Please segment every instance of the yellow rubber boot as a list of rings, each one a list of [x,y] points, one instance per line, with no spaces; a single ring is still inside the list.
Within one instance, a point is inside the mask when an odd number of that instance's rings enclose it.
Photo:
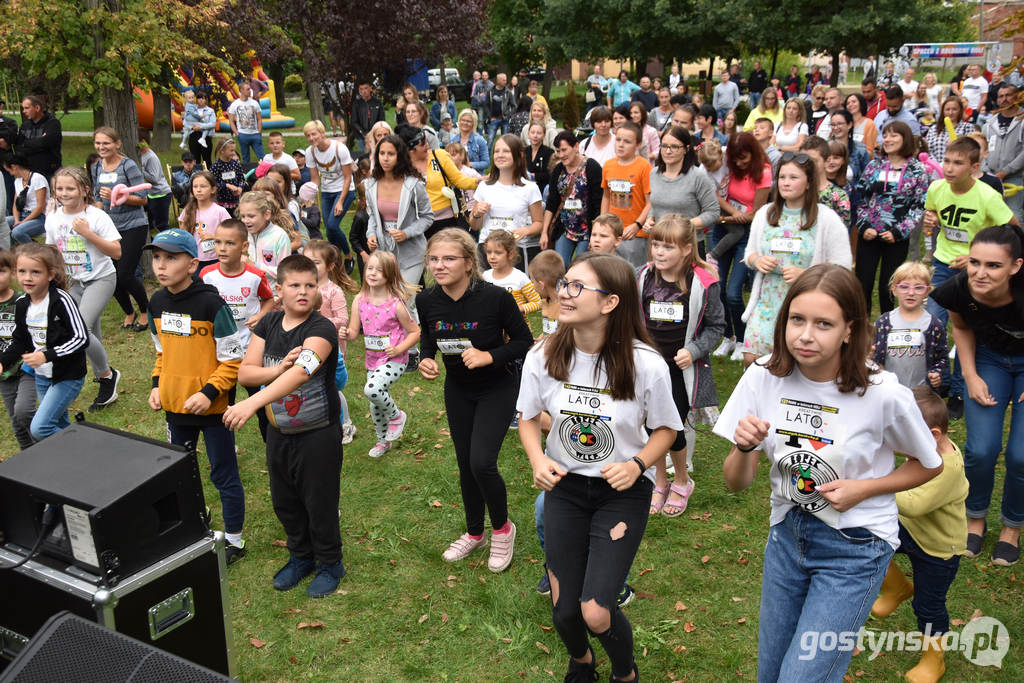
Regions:
[[[898,608],[900,604],[913,595],[913,585],[905,576],[895,561],[891,561],[878,597],[874,603],[871,612],[872,617],[881,619],[889,616]]]
[[[940,642],[941,636],[934,636],[923,640],[922,649],[922,656],[918,664],[905,674],[905,679],[910,683],[936,683],[942,678],[945,672],[944,655]]]

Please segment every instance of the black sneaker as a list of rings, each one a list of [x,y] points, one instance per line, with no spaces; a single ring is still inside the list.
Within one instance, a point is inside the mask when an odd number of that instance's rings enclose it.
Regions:
[[[581,663],[570,657],[568,669],[564,679],[564,683],[592,683],[598,680],[598,675],[596,671],[596,657],[591,647],[590,651],[591,661],[587,663]]]
[[[625,583],[617,598],[617,605],[621,608],[632,602],[635,596],[635,590],[627,583]]]
[[[355,268],[355,261],[354,257],[349,256],[344,259],[344,267],[346,274],[350,275],[354,272]]]
[[[998,541],[993,550],[992,555],[992,564],[998,566],[1010,566],[1015,564],[1019,559],[1020,551],[1019,546],[1015,546],[1005,541]]]
[[[405,374],[410,374],[417,371],[419,363],[419,353],[418,349],[410,349],[407,365],[404,371]]]
[[[122,374],[117,370],[111,367],[111,375],[106,378],[97,378],[96,380],[100,386],[98,395],[88,409],[89,412],[95,412],[113,403],[118,397],[117,388]]]
[[[962,397],[958,396],[950,396],[947,402],[948,420],[958,420],[962,418],[964,413],[964,401]]]
[[[536,590],[538,594],[543,595],[549,595],[551,591],[550,579],[547,572],[545,571],[542,576],[537,586]]]
[[[246,554],[246,545],[243,539],[238,546],[231,543],[226,543],[225,548],[225,554],[226,564],[230,565],[243,558]]]
[[[981,554],[984,538],[987,531],[987,521],[980,535],[978,534],[968,533],[967,538],[965,552],[965,556],[972,559],[977,557]]]

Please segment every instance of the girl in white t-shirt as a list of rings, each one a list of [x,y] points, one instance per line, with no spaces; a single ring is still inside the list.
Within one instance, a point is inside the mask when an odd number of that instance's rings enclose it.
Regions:
[[[178,223],[180,227],[193,235],[196,241],[199,264],[197,272],[201,272],[206,267],[219,263],[214,242],[215,232],[221,222],[231,218],[227,210],[214,201],[217,183],[215,175],[207,171],[200,171],[193,176],[191,183],[191,197],[178,218]]]
[[[801,99],[795,98],[788,100],[783,111],[783,120],[776,124],[774,142],[775,146],[782,152],[790,151],[795,152],[799,151],[801,145],[808,135],[808,127],[805,121],[805,109]]]
[[[53,245],[61,252],[65,266],[69,292],[77,304],[89,334],[89,342],[86,353],[100,386],[99,394],[88,410],[93,411],[112,403],[118,398],[117,387],[122,374],[109,365],[108,355],[102,343],[101,314],[112,297],[116,284],[116,270],[113,260],[121,257],[121,235],[108,214],[89,203],[91,184],[89,177],[81,167],[61,167],[54,175],[54,194],[60,206],[46,217],[45,230],[47,244]]]
[[[551,586],[553,622],[570,655],[567,680],[596,680],[596,656],[589,643],[588,631],[596,635],[610,658],[613,680],[633,680],[637,675],[630,622],[615,604],[644,533],[653,484],[653,462],[662,458],[683,426],[674,403],[663,398],[672,394],[667,365],[652,345],[644,325],[634,273],[627,261],[612,255],[588,252],[578,258],[557,286],[561,305],[558,330],[531,349],[525,360],[517,408],[521,413],[519,435],[532,466],[534,485],[546,491],[544,513],[546,562]],[[547,412],[553,420],[545,449],[541,443],[541,414]]]
[[[479,241],[482,245],[490,232],[496,229],[506,230],[512,234],[523,254],[522,268],[525,272],[530,258],[540,251],[539,236],[542,226],[543,211],[540,192],[536,184],[526,179],[526,165],[523,143],[517,135],[507,134],[495,141],[491,171],[486,180],[478,185],[474,195],[475,205],[469,215],[469,225],[474,230],[479,230]]]
[[[510,233],[504,230],[491,231],[483,243],[484,252],[490,269],[485,271],[482,276],[484,280],[507,290],[513,295],[520,310],[525,316],[541,309],[542,301],[528,275],[514,267],[519,260],[519,254],[516,248],[516,242]]]
[[[346,262],[346,272],[351,272],[351,267],[354,263],[349,244],[340,224],[348,207],[355,198],[354,186],[352,185],[353,161],[347,147],[335,140],[331,140],[326,137],[325,128],[320,120],[312,120],[303,125],[303,132],[310,145],[305,151],[306,165],[310,170],[311,182],[320,185],[321,213],[328,241],[335,245],[342,253]]]
[[[758,681],[794,680],[841,681],[852,656],[857,633],[864,624],[898,542],[897,507],[893,493],[918,486],[940,473],[943,460],[908,388],[900,385],[894,374],[869,367],[866,358],[873,334],[858,281],[848,268],[825,263],[808,268],[791,286],[779,313],[772,356],[762,358],[746,369],[713,430],[734,444],[723,466],[727,488],[738,492],[754,482],[758,461],[757,450],[763,450],[770,463],[771,502],[770,531],[765,549],[758,644]],[[839,647],[819,647],[820,636],[838,637]],[[894,450],[909,456],[906,462],[894,469]],[[851,634],[846,648],[842,634]]]

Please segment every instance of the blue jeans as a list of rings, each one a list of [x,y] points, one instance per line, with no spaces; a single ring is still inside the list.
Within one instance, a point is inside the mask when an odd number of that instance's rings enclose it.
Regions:
[[[943,370],[942,386],[948,386],[950,397],[956,396],[966,398],[966,390],[958,356],[954,360],[951,370]],[[962,271],[953,268],[938,259],[933,259],[933,266],[932,287],[936,288]],[[948,326],[948,312],[929,297],[926,302],[926,310],[941,322],[943,326]]]
[[[343,201],[343,209],[341,214],[336,216],[334,212],[334,207],[341,192],[321,192],[321,214],[325,228],[328,241],[335,246],[346,256],[351,253],[349,245],[345,235],[341,229],[340,225],[349,207],[355,198],[355,191],[350,190]]]
[[[589,237],[578,242],[570,239],[563,233],[556,241],[554,245],[554,249],[562,258],[564,262],[566,271],[570,267],[574,254],[579,255],[585,253],[589,247]]]
[[[1024,391],[1024,356],[1006,356],[979,343],[975,353],[975,362],[978,374],[985,382],[996,404],[992,406],[983,406],[965,395],[964,404],[967,438],[964,452],[966,473],[970,488],[965,504],[968,518],[983,519],[987,513],[994,486],[994,470],[1001,449],[1004,420],[1008,405],[1011,405],[1011,424],[1004,454],[1006,471],[1001,508],[1002,525],[1014,528],[1024,527],[1024,404],[1017,401]]]
[[[30,422],[30,431],[33,438],[40,441],[70,425],[68,417],[68,408],[79,394],[84,384],[85,378],[65,380],[53,383],[51,378],[36,373],[35,380],[36,392],[39,402],[35,415]]]
[[[913,571],[914,592],[912,605],[918,624],[918,630],[924,633],[930,628],[930,633],[938,635],[949,631],[949,616],[946,604],[948,590],[957,575],[960,559],[960,555],[954,555],[948,560],[930,555],[920,548],[901,523],[899,529],[900,547],[896,553],[906,554],[910,561]]]
[[[45,230],[45,215],[37,216],[39,217],[24,221],[14,228],[14,216],[7,216],[7,222],[11,229],[11,241],[12,245],[23,244],[33,240],[33,238],[44,234]]]
[[[535,515],[534,515],[536,531],[542,552],[545,550],[544,535],[544,519],[545,497],[545,491],[541,491],[538,495],[535,501]]]
[[[183,446],[190,442],[197,451],[199,433],[202,432],[206,448],[207,457],[211,466],[210,479],[219,492],[226,533],[241,533],[244,525],[245,509],[245,500],[243,487],[239,475],[235,444],[234,434],[220,423],[208,425],[175,425],[168,422],[167,426],[169,439],[172,444]]]
[[[716,111],[718,117],[718,121],[720,122],[724,121],[725,117],[731,110],[727,108],[718,108]]]
[[[743,290],[748,274],[748,269],[743,261],[743,256],[749,235],[749,230],[733,248],[722,255],[718,264],[720,282],[725,282],[727,286],[719,288],[726,312],[724,336],[732,337],[741,342],[745,333],[745,323],[741,320],[745,305],[743,299]],[[717,223],[710,232],[711,249],[726,235],[728,229]]]
[[[842,681],[853,654],[858,632],[863,626],[881,586],[894,551],[890,544],[862,528],[833,529],[809,513],[794,507],[788,511],[783,521],[771,527],[765,550],[759,624],[758,661],[758,681],[764,683],[780,681]]]
[[[261,134],[248,134],[238,133],[237,137],[240,155],[243,163],[250,163],[250,148],[256,156],[256,162],[260,162],[265,154]]]
[[[760,101],[761,97],[761,93],[751,91],[749,94],[749,100],[751,109],[756,108]]]
[[[488,144],[493,147],[493,144],[498,135],[499,129],[501,134],[509,133],[509,122],[504,119],[495,119],[489,121],[487,125],[488,137]]]

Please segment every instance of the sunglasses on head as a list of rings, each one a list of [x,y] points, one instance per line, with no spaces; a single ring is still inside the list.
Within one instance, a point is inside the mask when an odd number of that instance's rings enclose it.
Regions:
[[[810,161],[808,154],[788,151],[781,156],[781,162],[786,162],[795,161],[801,165]]]

